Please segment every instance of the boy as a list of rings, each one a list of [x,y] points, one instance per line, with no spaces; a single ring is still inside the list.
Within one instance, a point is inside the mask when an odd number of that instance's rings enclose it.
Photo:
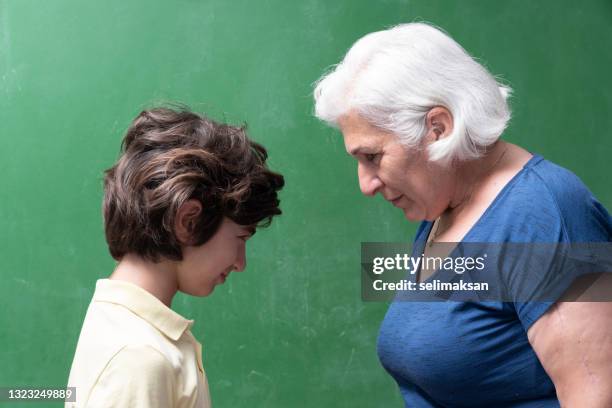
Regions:
[[[248,139],[243,128],[219,123],[186,110],[158,108],[141,112],[132,123],[122,143],[122,153],[117,163],[105,172],[103,209],[106,238],[111,255],[119,262],[109,279],[99,279],[83,324],[67,386],[76,387],[76,403],[66,403],[66,407],[210,407],[210,400],[207,381],[202,365],[201,346],[189,331],[194,321],[185,319],[170,308],[173,296],[179,291],[196,296],[207,296],[234,271],[241,271],[246,267],[245,244],[259,226],[268,226],[273,216],[281,214],[277,193],[284,185],[283,177],[266,168],[267,152],[262,146]]]

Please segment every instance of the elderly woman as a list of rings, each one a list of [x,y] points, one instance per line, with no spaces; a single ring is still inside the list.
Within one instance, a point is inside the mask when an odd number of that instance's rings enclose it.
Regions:
[[[507,100],[511,90],[500,83],[445,32],[425,23],[411,23],[367,35],[354,44],[341,63],[319,81],[315,90],[316,116],[342,131],[347,152],[357,160],[359,185],[364,195],[373,196],[378,193],[403,212],[407,219],[422,221],[414,242],[513,242],[520,243],[611,242],[612,218],[575,175],[537,155],[499,139],[511,118]],[[559,407],[612,407],[612,303],[560,302],[395,302],[390,305],[379,332],[378,351],[382,364],[396,380],[407,407]],[[422,269],[417,277],[421,283],[434,271]]]
[[[68,384],[76,389],[76,399],[67,403],[66,407],[210,407],[207,381],[202,363],[201,346],[189,330],[194,323],[171,310],[172,299],[178,291],[195,296],[207,296],[234,271],[242,271],[246,266],[245,245],[257,227],[269,224],[273,217],[281,213],[277,193],[284,185],[283,177],[266,168],[266,148],[248,138],[243,128],[220,123],[184,109],[157,108],[144,111],[134,119],[123,140],[121,158],[105,173],[103,210],[106,238],[110,254],[118,262],[109,279],[99,279],[81,330]]]

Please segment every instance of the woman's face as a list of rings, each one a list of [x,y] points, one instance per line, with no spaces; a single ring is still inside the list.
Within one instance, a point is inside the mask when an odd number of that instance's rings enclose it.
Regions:
[[[187,246],[183,248],[183,260],[180,264],[177,275],[178,281],[178,289],[185,293],[196,296],[207,296],[213,291],[216,285],[223,283],[231,271],[243,271],[246,266],[246,242],[252,235],[253,230],[248,227],[237,224],[229,219],[224,218],[219,228],[212,238],[202,245],[198,246]]]
[[[369,196],[379,193],[388,201],[403,211],[406,218],[413,221],[434,220],[446,209],[450,200],[451,178],[441,166],[428,161],[426,149],[406,149],[399,141],[396,136],[373,126],[355,113],[350,113],[339,121],[347,152],[357,159],[359,185],[363,194]]]

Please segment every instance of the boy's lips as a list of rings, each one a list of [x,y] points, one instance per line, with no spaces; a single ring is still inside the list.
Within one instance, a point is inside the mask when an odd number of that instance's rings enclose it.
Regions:
[[[389,200],[389,202],[391,202],[394,206],[398,206],[397,205],[403,196],[401,195],[393,199]]]

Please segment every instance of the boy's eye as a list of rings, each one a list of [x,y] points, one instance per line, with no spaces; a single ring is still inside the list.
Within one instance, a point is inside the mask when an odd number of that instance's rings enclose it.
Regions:
[[[240,234],[236,236],[238,237],[238,238],[246,242],[247,241],[256,234],[256,228],[253,226],[247,226],[249,227],[242,228],[242,230],[236,233]]]

